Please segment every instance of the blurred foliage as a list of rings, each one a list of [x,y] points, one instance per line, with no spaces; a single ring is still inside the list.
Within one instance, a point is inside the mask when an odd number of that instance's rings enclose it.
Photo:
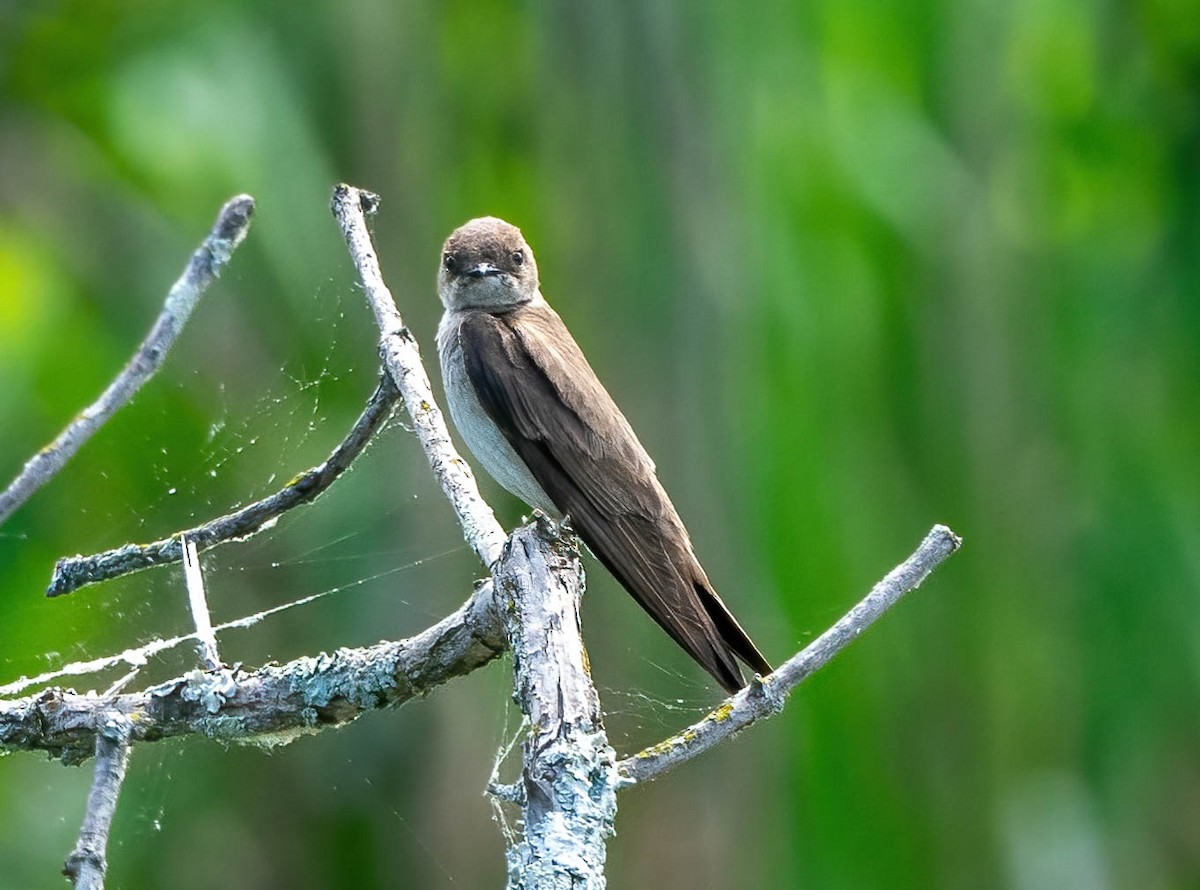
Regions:
[[[780,718],[666,780],[623,797],[609,873],[613,887],[1176,888],[1200,886],[1200,74],[1200,16],[1190,0],[756,3],[258,2],[59,1],[0,6],[0,477],[7,478],[103,387],[132,351],[222,200],[244,190],[260,202],[250,238],[200,307],[161,375],[0,531],[0,683],[187,628],[179,573],[160,569],[50,602],[40,596],[55,557],[159,536],[265,493],[324,456],[352,421],[374,382],[375,335],[326,205],[333,184],[344,179],[384,195],[376,233],[386,275],[428,356],[439,311],[432,284],[440,240],[460,221],[490,212],[520,224],[538,253],[544,286],[651,450],[714,579],[771,657],[782,659],[826,627],[940,520],[964,534],[967,546],[925,588],[804,688]],[[500,887],[503,843],[482,792],[497,751],[516,728],[500,664],[407,708],[267,754],[193,740],[138,748],[116,821],[110,871],[115,887]],[[228,619],[324,590],[331,595],[221,640],[224,658],[252,664],[412,633],[465,597],[479,572],[400,418],[334,491],[261,537],[204,558],[215,618]],[[584,624],[614,743],[627,753],[700,716],[719,693],[594,565]],[[77,829],[90,774],[22,755],[0,762],[0,888],[51,887]],[[185,651],[150,664],[137,683],[170,677],[192,663]],[[508,524],[521,507],[485,483]]]

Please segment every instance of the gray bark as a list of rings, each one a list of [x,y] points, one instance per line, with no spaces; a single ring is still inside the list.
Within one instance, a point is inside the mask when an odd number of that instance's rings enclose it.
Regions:
[[[580,629],[579,606],[585,579],[574,542],[542,522],[517,530],[495,572],[513,658],[516,699],[529,722],[519,794],[524,810],[523,837],[507,849],[510,890],[599,890],[604,887],[605,843],[614,830],[617,779],[615,756],[604,731],[599,701],[590,677]]]
[[[98,714],[100,722],[96,736],[96,759],[93,784],[88,797],[84,818],[76,845],[64,863],[63,874],[69,877],[77,890],[103,890],[107,864],[107,844],[112,821],[127,768],[131,723],[127,717],[116,712]]]

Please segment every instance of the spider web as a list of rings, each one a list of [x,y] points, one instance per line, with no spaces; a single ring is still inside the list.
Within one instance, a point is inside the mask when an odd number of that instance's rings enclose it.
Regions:
[[[413,438],[403,427],[407,415],[400,408],[367,449],[316,503],[289,512],[248,541],[223,545],[200,555],[221,660],[248,666],[412,635],[459,606],[481,571]],[[114,439],[146,456],[139,485],[118,479],[77,509],[90,519],[82,540],[69,545],[89,553],[133,540],[158,538],[221,515],[278,490],[291,477],[321,462],[349,428],[375,382],[375,368],[361,358],[373,355],[376,333],[365,318],[347,320],[338,296],[323,288],[308,301],[309,318],[329,339],[315,361],[294,352],[266,376],[221,375],[183,342],[153,384],[163,395],[129,404],[50,486],[106,474],[106,445]],[[198,666],[181,565],[169,565],[130,575],[35,606],[63,616],[40,634],[13,638],[0,627],[0,696],[29,695],[54,684],[104,692],[133,691],[182,675]],[[672,696],[602,686],[600,692],[612,743],[625,752],[635,750],[702,716],[713,702],[710,687],[662,666]],[[113,834],[117,845],[162,833],[179,806],[173,788],[175,774],[194,769],[191,760],[202,747],[180,740],[153,745],[133,759],[138,791],[130,808],[133,831]],[[474,733],[495,751],[496,781],[513,781],[519,769],[520,716],[502,693],[498,710],[474,716]],[[454,883],[453,873],[426,828],[387,803],[417,855],[431,862],[436,881]],[[202,406],[191,442],[172,435],[183,401]],[[340,770],[352,776],[363,794],[379,794],[375,772],[347,761]],[[28,532],[4,530],[10,544],[26,543]],[[511,831],[503,808],[497,805],[494,818]],[[477,788],[488,780],[481,760]]]
[[[315,361],[294,351],[267,380],[212,373],[195,341],[214,338],[212,330],[184,340],[154,383],[166,397],[135,400],[113,419],[113,439],[132,442],[146,455],[142,479],[105,486],[105,430],[51,485],[69,485],[80,476],[101,480],[99,503],[80,502],[79,513],[90,517],[96,551],[133,540],[159,537],[228,512],[279,489],[291,476],[319,463],[347,430],[375,383],[375,370],[360,359],[374,354],[374,331],[364,317],[349,332],[340,296],[323,287],[312,295],[305,314],[328,341]],[[281,643],[290,613],[304,613],[304,624],[326,623],[330,634],[305,634],[305,645],[328,648],[378,641],[378,626],[367,640],[354,622],[333,617],[339,612],[382,612],[385,606],[405,615],[387,635],[402,637],[444,615],[437,601],[403,595],[421,582],[396,583],[405,574],[439,583],[426,566],[459,554],[470,564],[461,536],[445,509],[432,522],[423,519],[429,497],[437,493],[427,472],[396,472],[422,466],[413,441],[400,430],[402,410],[398,411],[356,462],[316,503],[294,510],[248,541],[226,544],[201,555],[217,635],[237,656],[221,652],[224,662],[243,660],[250,665],[304,650]],[[145,570],[38,606],[59,610],[65,620],[41,636],[40,670],[30,670],[30,638],[0,646],[0,695],[12,696],[70,677],[100,692],[129,672],[142,674],[131,688],[195,664],[180,565]],[[199,435],[184,441],[172,434],[189,402],[200,405],[205,415],[189,422]],[[450,531],[438,541],[433,534],[406,535],[405,527]],[[268,629],[257,638],[234,639],[233,631]],[[370,500],[379,510],[355,510],[361,500]],[[461,600],[469,587],[460,587],[448,601]],[[27,534],[5,532],[14,541],[25,541]]]

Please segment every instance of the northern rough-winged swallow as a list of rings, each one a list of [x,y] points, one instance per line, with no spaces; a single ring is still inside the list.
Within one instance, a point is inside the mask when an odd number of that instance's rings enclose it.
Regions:
[[[729,692],[743,688],[744,681],[735,656],[764,676],[772,669],[716,593],[695,555],[686,529],[656,475],[655,466],[562,321],[540,293],[537,268],[532,251],[517,228],[495,217],[474,219],[454,231],[444,244],[438,279],[439,297],[446,308],[436,337],[451,416],[471,451],[498,483],[531,506],[555,518],[567,517],[583,541],[643,608]]]

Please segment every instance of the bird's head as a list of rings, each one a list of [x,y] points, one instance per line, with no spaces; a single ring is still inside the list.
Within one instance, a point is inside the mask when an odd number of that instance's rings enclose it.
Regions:
[[[458,228],[449,236],[443,247],[438,278],[439,297],[448,310],[476,309],[502,311],[527,303],[538,294],[538,271],[532,251],[518,228],[494,216],[472,219]]]

